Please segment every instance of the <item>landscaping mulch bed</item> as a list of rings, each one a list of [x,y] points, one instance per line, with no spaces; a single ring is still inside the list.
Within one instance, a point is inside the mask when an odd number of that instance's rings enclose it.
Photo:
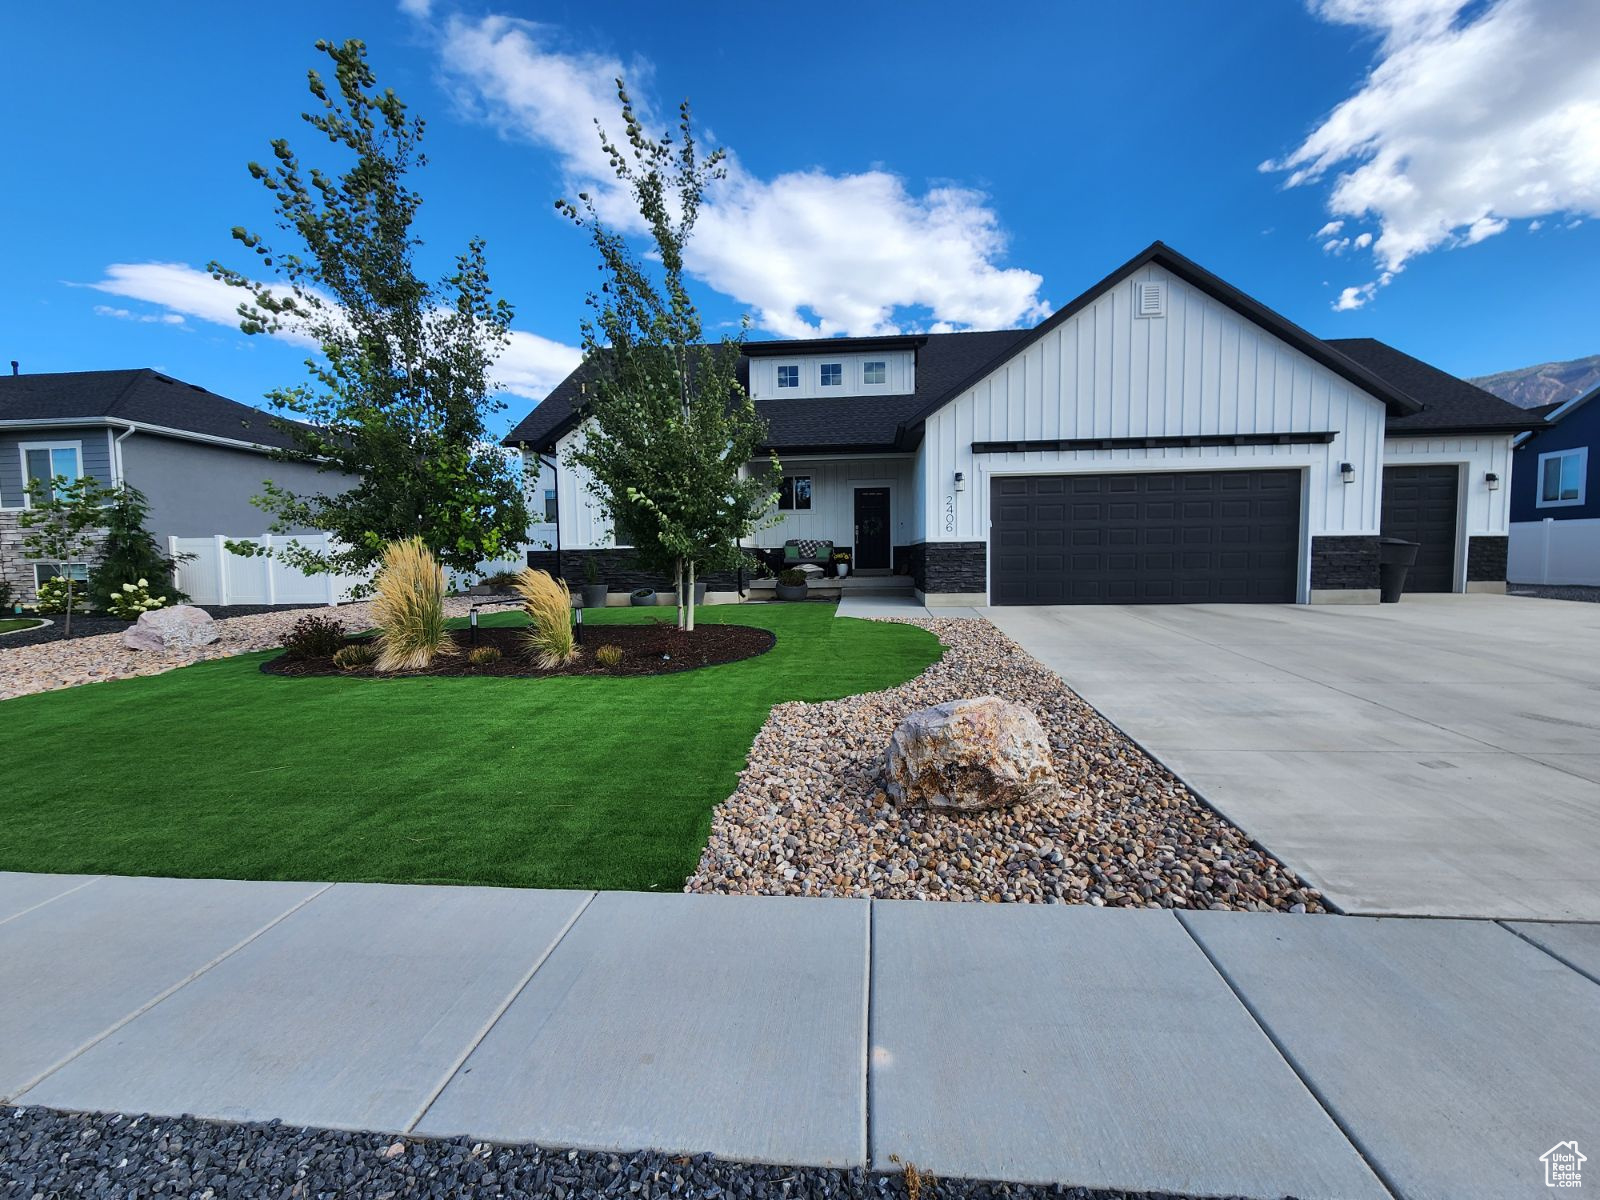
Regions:
[[[1075,903],[1105,906],[1323,912],[1322,897],[1199,798],[1019,646],[984,619],[909,620],[936,633],[946,648],[943,658],[915,679],[889,690],[820,703],[775,705],[754,743],[737,791],[714,810],[710,840],[685,891],[973,901]],[[910,712],[947,701],[996,694],[1034,710],[1049,737],[1061,788],[1053,801],[966,814],[895,808],[877,782],[882,753],[895,727]]]
[[[287,653],[262,663],[264,673],[289,676],[343,675],[388,678],[459,676],[526,677],[589,675],[645,676],[667,674],[739,661],[765,653],[776,643],[772,631],[738,624],[705,624],[690,632],[678,630],[672,622],[653,621],[641,624],[591,625],[585,632],[585,640],[573,662],[554,670],[539,669],[528,652],[525,628],[478,628],[475,643],[470,629],[451,632],[460,653],[440,660],[426,670],[380,674],[369,667],[351,671],[340,670],[330,657],[297,657]],[[500,661],[480,666],[468,662],[467,653],[475,646],[491,646],[501,651]],[[615,645],[623,651],[622,661],[609,669],[596,661],[595,652],[603,645]],[[362,639],[347,639],[349,645]]]

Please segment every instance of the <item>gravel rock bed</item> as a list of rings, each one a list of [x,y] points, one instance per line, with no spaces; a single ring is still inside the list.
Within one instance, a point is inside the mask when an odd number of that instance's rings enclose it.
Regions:
[[[379,1134],[288,1127],[277,1123],[221,1124],[192,1119],[66,1114],[39,1108],[0,1108],[0,1200],[69,1196],[117,1198],[168,1196],[207,1200],[266,1197],[306,1200],[339,1197],[397,1200],[413,1197],[459,1198],[528,1197],[574,1200],[608,1197],[651,1200],[910,1200],[904,1177],[840,1170],[748,1165],[711,1158],[643,1152],[626,1155],[495,1145],[461,1139],[426,1141]],[[1155,1194],[924,1179],[921,1200],[1157,1200]]]
[[[105,680],[157,674],[193,663],[278,647],[288,629],[309,610],[303,608],[281,608],[245,616],[217,620],[218,642],[188,652],[162,653],[129,650],[121,641],[130,624],[117,620],[114,633],[18,646],[0,640],[0,700]],[[311,610],[331,614],[352,631],[370,627],[370,602]],[[483,610],[510,606],[510,599],[457,597],[445,600],[449,616],[464,616],[475,603]]]
[[[1321,897],[1204,803],[1045,668],[986,620],[922,619],[908,622],[932,630],[946,646],[943,658],[919,677],[891,690],[816,704],[776,705],[755,741],[737,791],[714,811],[710,841],[685,891],[947,900],[1085,903],[1099,906],[1324,911]],[[989,694],[1003,696],[1032,708],[1047,730],[1062,788],[1057,801],[972,814],[901,811],[891,806],[875,779],[882,751],[897,723],[911,711],[950,700]]]
[[[1572,585],[1535,585],[1513,584],[1507,588],[1510,595],[1585,602],[1600,602],[1600,586]]]

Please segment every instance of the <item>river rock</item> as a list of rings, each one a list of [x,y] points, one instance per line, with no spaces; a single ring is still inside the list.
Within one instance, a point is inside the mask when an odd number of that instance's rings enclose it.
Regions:
[[[902,806],[962,811],[992,809],[1023,803],[1054,801],[1060,793],[1048,738],[1037,716],[1024,706],[993,695],[950,701],[911,713],[895,729],[884,755],[882,782],[891,800]]]

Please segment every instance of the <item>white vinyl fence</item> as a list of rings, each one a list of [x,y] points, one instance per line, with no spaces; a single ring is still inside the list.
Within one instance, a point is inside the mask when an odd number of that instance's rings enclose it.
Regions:
[[[326,533],[291,535],[217,536],[188,538],[168,537],[170,555],[194,555],[190,560],[181,562],[176,573],[178,589],[190,595],[193,603],[207,605],[284,605],[339,604],[351,600],[350,589],[366,581],[368,577],[329,574],[307,575],[273,555],[248,557],[230,553],[226,542],[250,542],[268,549],[285,546],[292,541],[317,551],[327,551],[332,541]],[[516,571],[527,565],[526,550],[543,548],[543,544],[529,544],[507,559],[480,562],[472,574],[449,573],[449,585],[461,591],[484,577],[502,571]]]
[[[1507,578],[1510,583],[1586,585],[1600,586],[1600,518],[1563,520],[1547,518],[1539,521],[1511,523],[1509,533]]]

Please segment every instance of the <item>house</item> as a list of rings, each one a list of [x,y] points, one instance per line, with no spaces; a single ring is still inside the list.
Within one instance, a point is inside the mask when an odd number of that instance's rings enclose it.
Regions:
[[[776,524],[753,539],[755,547],[781,546],[789,538],[827,539],[852,550],[856,573],[902,573],[929,605],[1219,602],[1376,602],[1379,542],[1386,533],[1422,543],[1409,586],[1414,591],[1501,591],[1505,586],[1512,437],[1531,425],[1523,410],[1378,341],[1318,339],[1158,241],[1032,329],[747,343],[741,376],[768,427],[768,448],[781,464]],[[591,558],[615,591],[646,583],[566,454],[583,432],[584,367],[578,368],[507,437],[555,483],[558,549],[538,558],[574,579]],[[740,581],[714,578],[712,592]]]
[[[20,374],[0,376],[0,576],[23,602],[33,599],[38,583],[56,573],[56,567],[28,560],[19,516],[28,505],[27,481],[90,475],[109,487],[125,482],[144,493],[149,503],[147,527],[164,547],[173,539],[256,536],[264,529],[269,518],[251,503],[267,478],[296,492],[328,491],[331,481],[309,464],[271,460],[272,452],[291,445],[290,437],[266,413],[151,369]],[[89,563],[75,565],[74,574],[86,578]]]
[[[1518,438],[1514,452],[1508,578],[1514,583],[1600,585],[1600,401],[1599,388],[1569,401],[1529,411],[1538,420],[1533,431]]]

